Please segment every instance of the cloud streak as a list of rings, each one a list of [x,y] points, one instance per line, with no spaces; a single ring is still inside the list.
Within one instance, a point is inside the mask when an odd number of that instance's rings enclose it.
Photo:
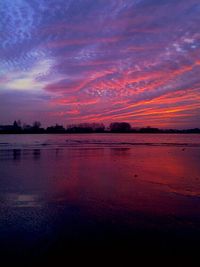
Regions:
[[[28,119],[28,114],[25,118],[19,106],[32,107],[30,119],[36,116],[40,116],[45,124],[56,122],[63,123],[69,123],[101,120],[107,123],[116,120],[122,121],[126,120],[137,126],[180,127],[200,127],[200,108],[199,104],[200,96],[200,35],[199,31],[200,17],[200,5],[199,0],[160,1],[156,0],[116,0],[102,1],[82,0],[72,1],[56,0],[35,0],[31,1],[23,0],[10,1],[2,0],[0,4],[0,24],[2,28],[0,38],[0,100],[1,110],[0,121],[7,122],[14,120],[18,109],[18,116],[23,119]],[[5,105],[2,101],[10,103],[12,98],[12,105]]]

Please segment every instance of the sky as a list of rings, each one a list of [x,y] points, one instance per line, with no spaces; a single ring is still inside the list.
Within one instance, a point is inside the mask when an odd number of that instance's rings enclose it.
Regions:
[[[133,127],[150,126],[164,128],[189,128],[200,127],[200,0],[52,0],[0,0],[0,124],[11,124],[15,119],[19,119],[23,122],[31,123],[36,120],[40,120],[43,126],[58,123],[63,125],[87,122],[102,122],[106,124],[117,121],[123,121],[130,122]]]

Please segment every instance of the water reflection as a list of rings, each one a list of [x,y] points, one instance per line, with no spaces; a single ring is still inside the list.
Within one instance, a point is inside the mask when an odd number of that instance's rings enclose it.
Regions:
[[[188,147],[184,151],[182,147],[168,146],[128,146],[114,147],[107,145],[100,147],[80,147],[50,148],[46,146],[30,149],[13,149],[0,151],[0,224],[4,226],[0,234],[6,230],[8,225],[13,225],[13,231],[24,232],[24,225],[26,225],[27,234],[31,241],[35,233],[39,233],[38,239],[43,240],[44,230],[50,241],[57,237],[59,232],[62,237],[64,232],[67,243],[69,235],[72,240],[80,241],[80,236],[90,239],[94,234],[100,238],[107,236],[112,232],[115,238],[119,236],[126,237],[142,229],[143,233],[148,230],[153,231],[153,239],[155,233],[161,230],[166,233],[171,229],[173,234],[177,231],[187,232],[191,229],[200,229],[200,166],[199,162],[200,156],[200,147]],[[53,230],[48,232],[47,228],[50,224]],[[145,233],[143,240],[147,242]],[[12,232],[9,239],[13,238]]]
[[[196,200],[200,195],[200,167],[199,163],[200,153],[200,148],[189,147],[185,151],[178,147],[162,147],[164,146],[152,147],[148,146],[126,147],[121,147],[115,148],[111,147],[93,148],[85,148],[45,149],[47,148],[28,150],[12,149],[13,159],[19,164],[13,164],[9,156],[9,152],[1,153],[0,168],[0,192],[4,194],[6,192],[20,192],[24,197],[18,197],[20,204],[20,199],[27,199],[27,206],[32,205],[37,206],[36,195],[40,195],[48,203],[70,203],[76,205],[98,217],[103,215],[107,216],[114,213],[118,214],[136,211],[152,213],[162,216],[169,214],[175,213],[181,216],[191,214],[195,216],[200,213],[200,204],[197,204]],[[10,201],[8,197],[8,203],[17,203],[14,201]],[[32,195],[36,198],[31,200]],[[130,216],[129,221],[133,220]]]
[[[19,161],[19,164],[13,165],[7,153],[1,153],[0,169],[1,175],[0,186],[2,192],[14,187],[22,189],[25,194],[29,194],[29,191],[44,192],[48,195],[56,198],[65,197],[67,201],[80,201],[80,205],[85,201],[93,205],[90,199],[100,203],[110,203],[119,207],[125,205],[127,209],[133,209],[138,208],[138,201],[145,204],[141,209],[147,207],[147,202],[150,209],[158,208],[162,213],[166,210],[161,208],[167,198],[172,201],[171,193],[200,196],[200,168],[199,164],[200,150],[195,148],[188,148],[185,152],[181,148],[173,147],[144,147],[83,149],[74,148],[70,148],[62,150],[54,149],[43,149],[41,158],[41,149],[25,150],[13,149],[13,159]],[[167,210],[170,210],[169,204]]]
[[[20,160],[21,158],[21,149],[13,149],[13,160]]]
[[[39,149],[34,149],[33,152],[33,159],[36,160],[40,159],[41,155],[41,150]]]
[[[2,194],[4,193],[0,194],[0,199],[1,201],[0,206],[5,206],[17,208],[28,207],[41,207],[43,203],[42,198],[35,194],[31,194],[13,193],[8,193]]]
[[[60,151],[60,149],[58,148],[56,148],[56,156],[58,156]]]
[[[75,201],[82,205],[84,204],[91,209],[94,208],[95,213],[102,212],[109,212],[109,207],[119,210],[127,210],[131,211],[138,210],[142,212],[152,212],[160,215],[183,212],[182,206],[186,207],[184,213],[196,213],[196,209],[192,208],[193,199],[182,199],[177,196],[177,191],[181,195],[185,191],[190,192],[190,195],[198,196],[200,192],[200,185],[199,180],[195,178],[200,176],[200,168],[198,162],[200,151],[191,147],[186,154],[179,148],[173,148],[159,147],[149,148],[144,147],[140,148],[134,148],[122,150],[110,149],[81,151],[71,149],[70,154],[64,153],[62,159],[59,163],[55,161],[51,170],[53,173],[57,164],[59,165],[59,175],[56,175],[57,179],[53,189],[54,193],[65,198],[66,201]]]
[[[129,152],[130,154],[130,149],[132,148],[126,147],[120,147],[122,148],[118,147],[112,147],[114,148],[110,148],[110,150],[114,157],[115,156],[119,156],[117,155],[121,156],[125,155],[123,156],[128,156]]]

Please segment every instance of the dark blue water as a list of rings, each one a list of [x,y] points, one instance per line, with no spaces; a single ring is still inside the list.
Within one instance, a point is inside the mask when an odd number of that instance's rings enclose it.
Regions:
[[[25,262],[27,266],[44,262],[44,265],[52,261],[57,262],[66,257],[67,251],[71,255],[78,254],[83,251],[96,253],[100,251],[112,255],[123,251],[133,253],[135,257],[141,253],[161,254],[166,252],[172,255],[180,255],[186,253],[192,253],[199,250],[200,230],[200,135],[130,134],[84,134],[82,135],[0,135],[0,245],[2,258],[16,262]]]

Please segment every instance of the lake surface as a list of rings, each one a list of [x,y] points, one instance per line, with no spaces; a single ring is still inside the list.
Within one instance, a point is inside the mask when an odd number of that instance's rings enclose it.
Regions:
[[[1,254],[8,259],[11,255],[16,261],[27,257],[30,261],[48,260],[60,258],[68,251],[74,252],[80,250],[98,248],[98,251],[109,249],[109,251],[125,248],[133,253],[158,250],[162,253],[166,251],[174,255],[184,251],[198,251],[200,238],[200,135],[189,134],[74,134],[55,135],[0,135],[0,242]]]

